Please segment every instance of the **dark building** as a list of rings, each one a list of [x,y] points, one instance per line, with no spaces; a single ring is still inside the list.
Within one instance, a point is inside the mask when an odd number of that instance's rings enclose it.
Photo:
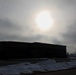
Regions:
[[[52,44],[40,43],[35,42],[37,43],[33,43],[19,42],[0,42],[0,59],[11,59],[26,58],[65,58],[66,56],[66,46],[56,45]]]
[[[53,57],[57,58],[61,58],[64,57],[62,58],[66,57],[66,46],[56,45],[52,44],[38,43],[34,43],[30,46],[32,46],[32,53],[33,55],[31,56],[36,57],[44,57],[55,58]]]

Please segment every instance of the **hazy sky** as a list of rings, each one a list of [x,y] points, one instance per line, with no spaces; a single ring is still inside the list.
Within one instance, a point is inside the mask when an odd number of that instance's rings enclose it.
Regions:
[[[40,42],[51,43],[63,45],[66,45],[75,47],[76,45],[76,0],[0,0],[0,41],[13,41],[13,40],[29,42]],[[36,29],[35,17],[38,13],[39,12],[44,10],[47,10],[51,12],[52,16],[55,21],[54,26],[50,28],[48,32],[39,32],[37,28]]]

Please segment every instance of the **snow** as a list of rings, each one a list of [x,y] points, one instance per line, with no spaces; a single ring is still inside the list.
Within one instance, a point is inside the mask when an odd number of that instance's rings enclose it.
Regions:
[[[47,59],[49,60],[42,61],[34,64],[27,62],[13,65],[4,66],[0,67],[0,75],[19,75],[21,73],[29,74],[34,72],[35,71],[45,72],[48,71],[54,71],[67,69],[72,68],[76,68],[76,60],[72,60],[68,62],[60,62],[56,63],[56,61],[51,59]]]
[[[52,71],[64,69],[67,69],[67,64],[64,62],[56,63],[56,61],[54,60],[49,59],[49,60],[44,61],[37,63],[39,65],[44,69],[47,71]]]
[[[76,68],[76,60],[72,60],[74,61],[66,62],[68,66],[68,68]]]

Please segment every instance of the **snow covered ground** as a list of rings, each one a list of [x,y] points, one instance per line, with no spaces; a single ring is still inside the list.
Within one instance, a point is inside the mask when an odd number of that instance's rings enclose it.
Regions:
[[[42,61],[34,64],[32,64],[29,62],[22,63],[13,65],[4,66],[0,67],[0,75],[19,75],[21,73],[26,73],[24,74],[32,73],[36,71],[42,72],[51,71],[64,70],[65,69],[76,68],[76,60],[72,60],[68,62],[60,62],[56,63],[56,61],[51,59],[47,59],[49,60]]]

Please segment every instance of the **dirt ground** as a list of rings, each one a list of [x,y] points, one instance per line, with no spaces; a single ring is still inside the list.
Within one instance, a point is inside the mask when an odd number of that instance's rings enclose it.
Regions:
[[[48,60],[46,59],[34,59],[31,58],[27,59],[16,59],[4,60],[0,60],[0,66],[12,65],[15,64],[28,62],[33,63],[37,63],[38,62]]]
[[[56,71],[49,72],[41,73],[28,74],[20,74],[23,75],[76,75],[76,69],[70,69],[68,70]]]
[[[34,63],[46,60],[48,59],[12,59],[10,60],[0,60],[0,66],[10,65],[20,63],[29,62]],[[57,61],[55,62],[59,62],[68,61],[70,60],[66,58],[55,58],[53,59]]]

